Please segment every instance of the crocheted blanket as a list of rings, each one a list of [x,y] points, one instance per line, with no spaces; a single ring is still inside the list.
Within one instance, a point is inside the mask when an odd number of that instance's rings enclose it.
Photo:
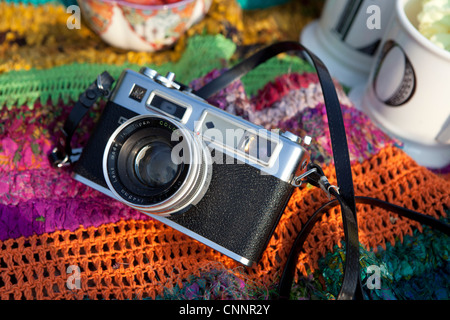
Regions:
[[[179,81],[197,89],[256,49],[278,40],[297,40],[303,26],[319,15],[322,3],[318,1],[293,1],[267,9],[245,11],[233,0],[215,0],[207,16],[184,35],[173,48],[158,53],[130,52],[116,49],[105,44],[83,23],[80,30],[66,29],[67,14],[63,4],[45,0],[25,1],[0,1],[0,299],[274,299],[281,272],[294,239],[312,213],[329,200],[320,190],[307,185],[295,190],[259,262],[251,267],[245,267],[205,245],[72,179],[69,169],[53,169],[46,157],[55,143],[63,122],[80,93],[105,69],[116,78],[124,68],[139,69],[143,64],[161,72],[174,71]],[[361,258],[361,274],[364,294],[373,299],[449,299],[449,239],[441,233],[381,209],[357,204]],[[283,55],[270,60],[209,99],[211,104],[269,129],[278,128],[313,137],[310,150],[312,160],[322,165],[331,183],[336,183],[330,140],[322,92],[313,68],[300,58]],[[402,145],[378,129],[367,116],[356,109],[340,84],[336,83],[347,132],[356,195],[376,197],[447,221],[450,204],[449,170],[433,171],[418,165],[402,150]],[[335,299],[342,281],[345,242],[339,208],[334,208],[322,217],[309,236],[298,261],[291,299]],[[83,122],[74,142],[84,146],[104,104],[104,100],[96,105]],[[375,274],[379,276],[378,281],[372,282]]]

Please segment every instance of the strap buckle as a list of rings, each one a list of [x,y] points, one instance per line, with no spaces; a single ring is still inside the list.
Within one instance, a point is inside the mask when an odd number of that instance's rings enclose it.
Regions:
[[[331,196],[330,189],[334,189],[338,195],[339,193],[339,187],[330,184],[326,176],[322,175],[324,176],[321,176],[318,182],[320,187],[326,194],[329,200],[331,199]]]

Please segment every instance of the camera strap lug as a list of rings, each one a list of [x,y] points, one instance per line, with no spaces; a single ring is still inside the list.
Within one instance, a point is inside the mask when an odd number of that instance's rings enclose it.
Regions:
[[[69,166],[71,164],[77,161],[78,161],[79,157],[81,156],[82,148],[78,148],[72,149],[72,155],[65,154],[61,153],[62,147],[60,146],[54,148],[49,156],[50,161],[54,167],[60,168]]]
[[[307,171],[300,175],[294,178],[292,184],[295,187],[301,187],[305,182],[309,183],[314,186],[319,187],[324,191],[329,199],[331,199],[330,189],[334,189],[338,195],[339,193],[339,188],[336,186],[331,184],[328,180],[320,166],[316,164],[308,164]]]
[[[318,171],[317,170],[316,168],[315,168],[313,168],[308,170],[302,174],[298,176],[293,178],[292,185],[295,187],[300,187],[302,186],[304,182],[306,182],[305,178],[310,175]]]

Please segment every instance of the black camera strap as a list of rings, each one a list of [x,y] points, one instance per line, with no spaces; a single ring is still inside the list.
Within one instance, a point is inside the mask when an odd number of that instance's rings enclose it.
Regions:
[[[335,206],[340,205],[342,214],[346,248],[346,254],[343,283],[337,299],[363,299],[363,296],[359,265],[359,242],[356,209],[355,203],[367,204],[380,207],[406,217],[428,225],[450,236],[450,226],[434,218],[378,199],[367,197],[355,197],[346,134],[340,105],[332,78],[323,62],[300,43],[287,41],[273,44],[249,57],[207,84],[195,93],[204,99],[208,98],[262,63],[282,52],[295,51],[303,58],[305,54],[310,58],[316,70],[323,93],[327,114],[338,186],[337,188],[329,183],[322,170],[317,164],[310,164],[307,171],[312,173],[306,176],[305,181],[324,190],[336,198],[325,204],[314,213],[303,227],[295,239],[282,274],[278,289],[279,297],[283,299],[288,299],[295,274],[296,265],[304,242],[315,224],[323,214]]]
[[[359,266],[359,242],[356,209],[355,202],[378,206],[409,218],[434,227],[450,235],[450,226],[436,219],[384,201],[367,197],[355,197],[346,134],[340,105],[333,81],[327,69],[321,60],[306,48],[297,42],[286,41],[273,44],[263,49],[239,63],[194,93],[205,99],[210,97],[264,62],[280,53],[294,51],[301,55],[306,54],[312,61],[316,69],[324,97],[329,125],[338,186],[338,188],[330,184],[325,176],[321,167],[316,164],[309,164],[307,169],[308,175],[304,177],[304,181],[322,189],[336,198],[325,204],[313,214],[296,237],[284,268],[279,287],[280,298],[288,299],[295,273],[295,269],[303,244],[314,225],[324,213],[335,206],[340,205],[342,214],[346,247],[346,254],[343,283],[337,299],[362,299],[363,297]],[[82,119],[98,99],[109,95],[114,80],[105,70],[79,97],[65,122],[63,130],[65,138],[53,150],[49,157],[51,164],[56,167],[63,167],[74,162],[79,154],[72,149],[71,142],[74,133]]]

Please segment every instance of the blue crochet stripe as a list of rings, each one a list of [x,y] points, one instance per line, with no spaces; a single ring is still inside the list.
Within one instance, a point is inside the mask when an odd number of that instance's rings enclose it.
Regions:
[[[418,300],[445,300],[450,298],[450,289],[448,285],[450,281],[450,265],[449,240],[448,236],[427,226],[423,226],[423,233],[415,229],[413,236],[405,235],[402,242],[398,239],[394,246],[387,242],[385,250],[379,247],[376,253],[367,250],[361,247],[360,253],[361,257],[361,276],[364,294],[372,300],[403,300],[407,299]],[[319,266],[326,284],[327,289],[333,296],[337,296],[342,279],[343,264],[345,256],[345,247],[341,248],[336,247],[333,253],[328,254],[319,261]],[[378,283],[374,277],[379,277]]]

